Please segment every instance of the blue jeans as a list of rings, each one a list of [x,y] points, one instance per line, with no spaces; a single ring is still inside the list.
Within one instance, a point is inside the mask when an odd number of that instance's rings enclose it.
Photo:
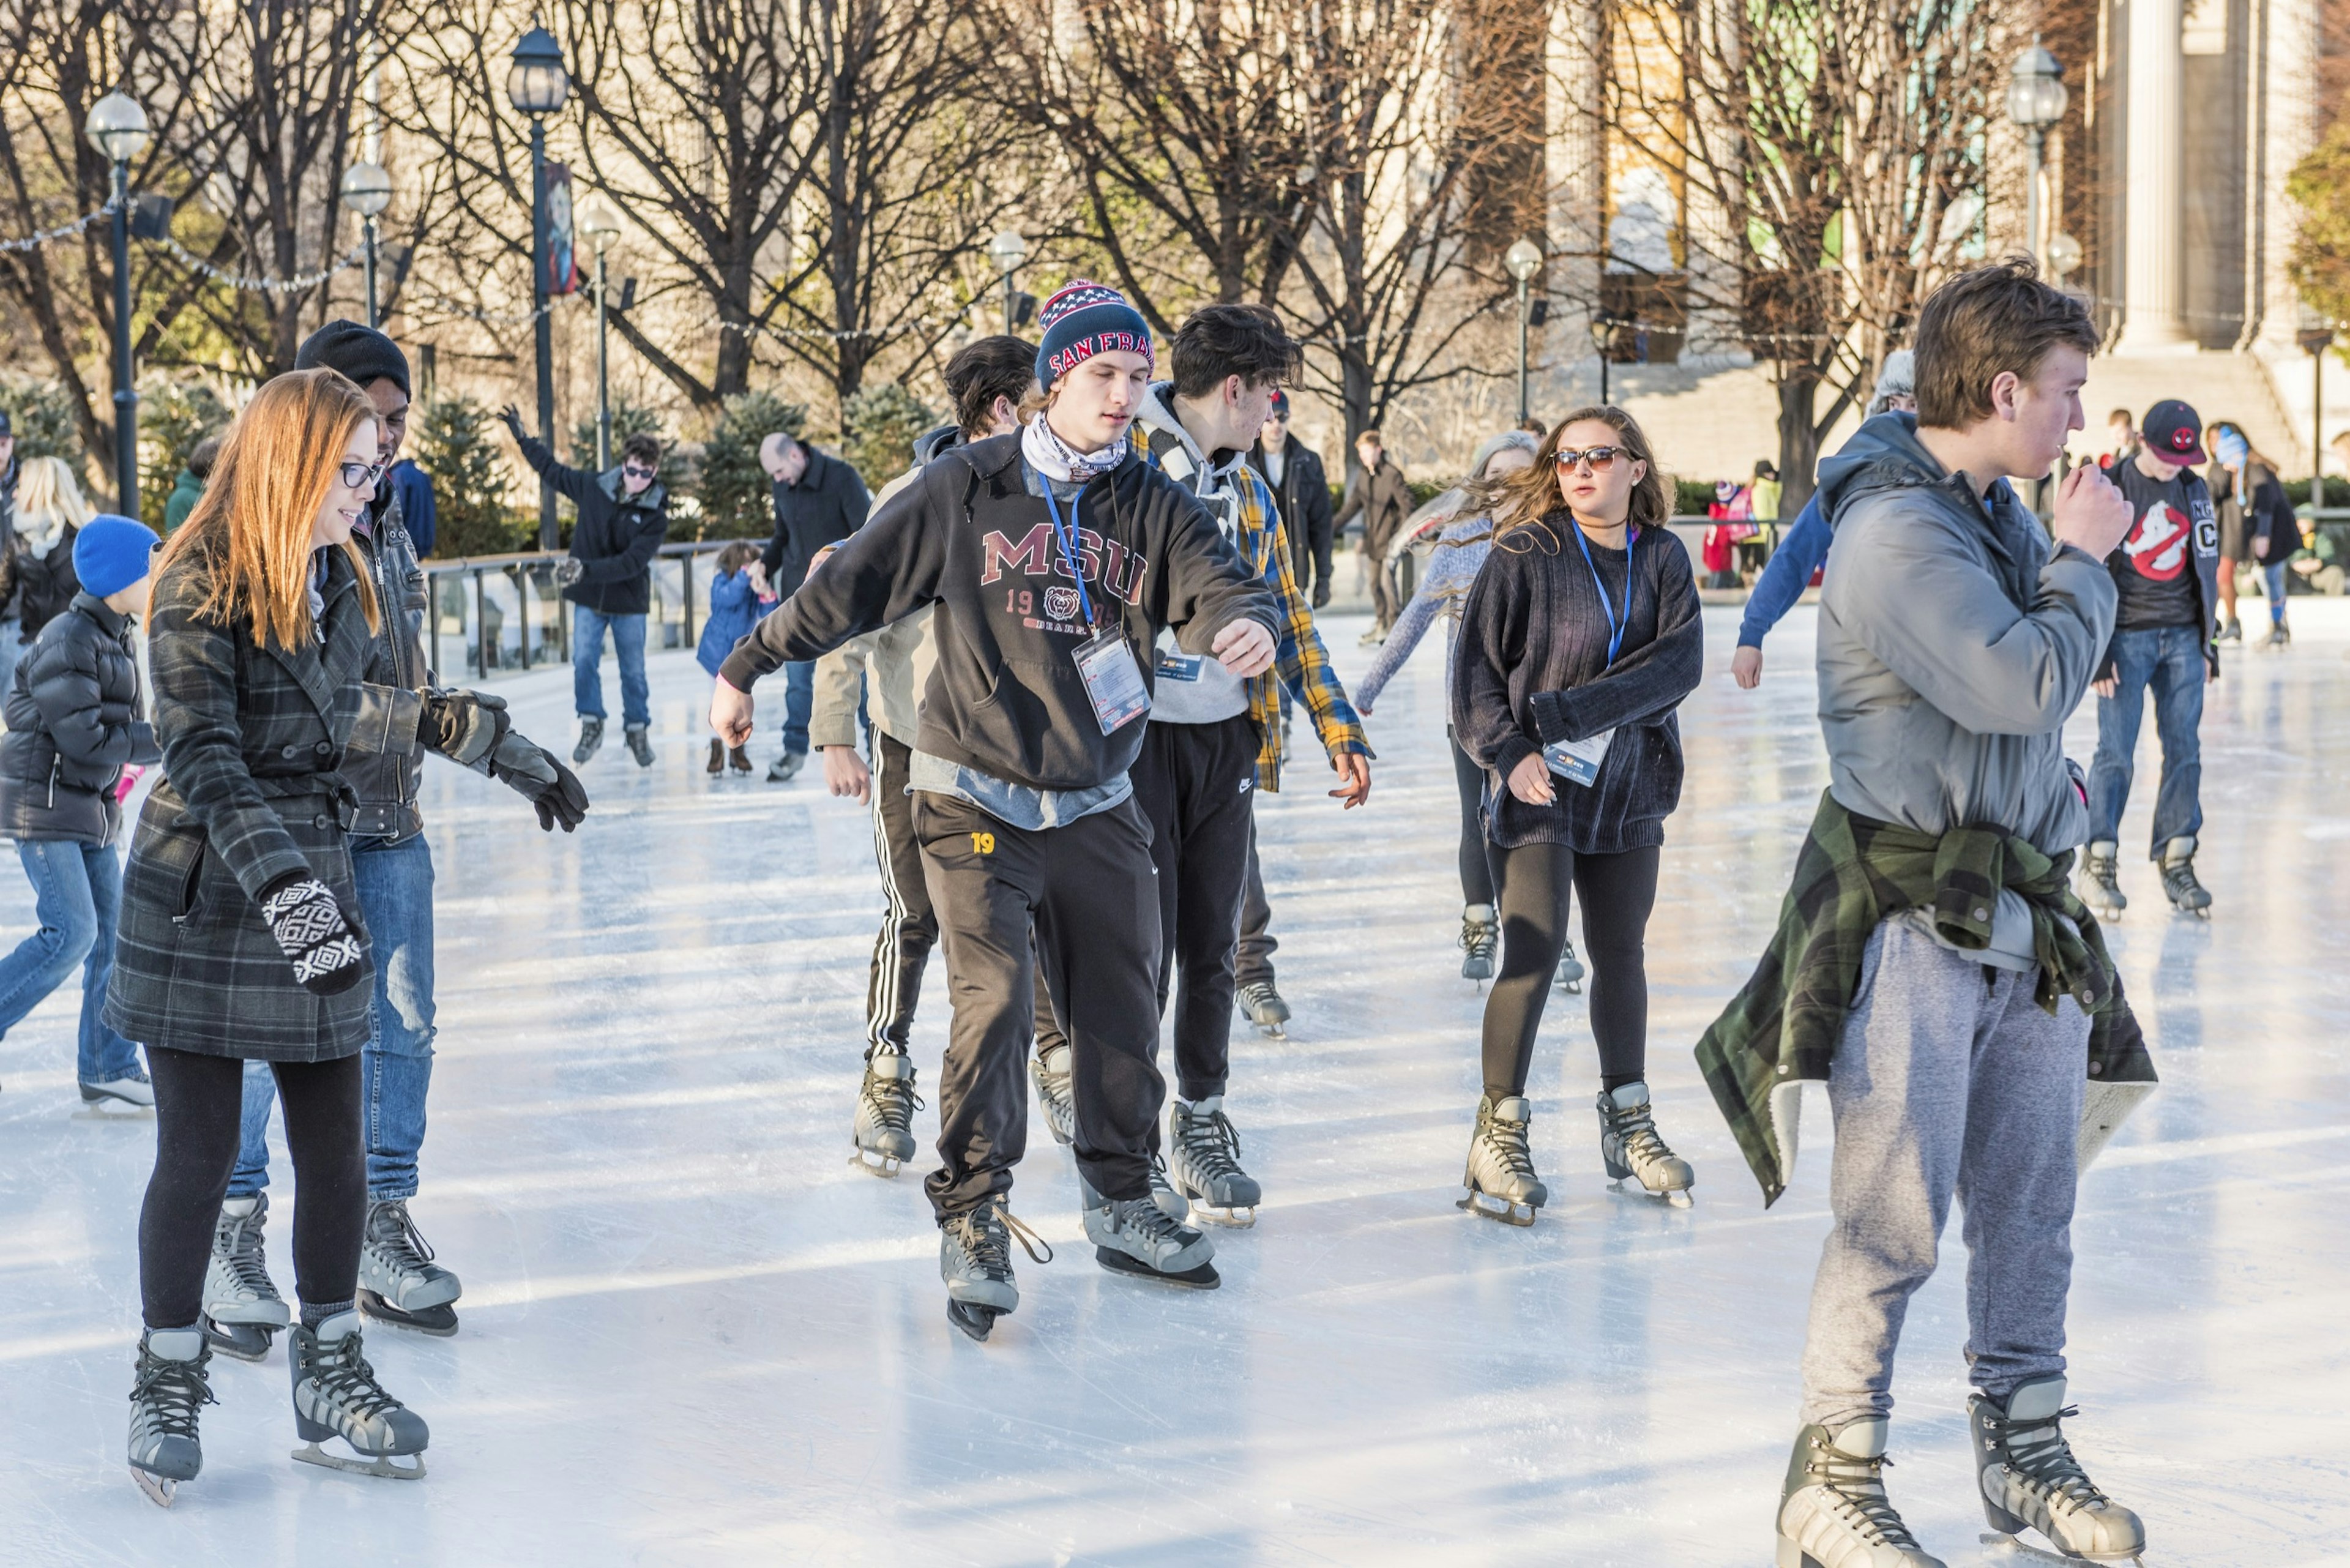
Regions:
[[[36,895],[38,927],[0,962],[0,1034],[4,1034],[50,994],[80,965],[83,971],[83,998],[78,1033],[78,1075],[80,1084],[97,1084],[122,1078],[140,1066],[135,1045],[103,1023],[101,1011],[114,954],[120,895],[120,865],[112,846],[63,840],[21,841],[17,850]]]
[[[602,691],[600,662],[606,630],[609,628],[619,667],[625,727],[650,726],[649,684],[645,669],[646,614],[608,615],[577,604],[573,606],[573,659],[575,680],[575,711],[579,717],[601,720],[607,716]]]
[[[2089,778],[2090,840],[2115,842],[2132,782],[2133,762],[2148,691],[2152,693],[2163,765],[2153,816],[2152,854],[2156,857],[2169,840],[2198,834],[2203,819],[2199,803],[2199,729],[2208,670],[2201,638],[2195,627],[2167,627],[2116,630],[2110,644],[2116,686],[2114,697],[2098,699],[2098,742]]]
[[[2262,563],[2261,567],[2269,612],[2272,626],[2282,626],[2286,621],[2288,582],[2288,568],[2286,563],[2280,561],[2272,563]]]
[[[809,724],[812,714],[815,666],[814,662],[794,661],[784,665],[786,682],[784,724],[782,730],[784,751],[804,756],[810,751]]]
[[[365,836],[350,840],[356,891],[369,934],[375,971],[370,1036],[361,1054],[369,1198],[376,1199],[408,1199],[418,1190],[417,1160],[426,1128],[426,1099],[432,1071],[434,1041],[432,864],[428,840],[419,832],[398,841]],[[246,1062],[240,1157],[227,1193],[233,1197],[249,1196],[267,1186],[266,1127],[276,1085],[265,1063]]]

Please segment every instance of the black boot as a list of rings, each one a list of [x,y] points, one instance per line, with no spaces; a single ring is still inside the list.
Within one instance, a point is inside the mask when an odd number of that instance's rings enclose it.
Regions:
[[[640,767],[650,767],[656,759],[649,742],[648,726],[631,725],[625,728],[624,736],[626,747]]]
[[[574,764],[584,764],[593,756],[602,743],[604,722],[601,718],[583,717],[579,740],[573,753]]]

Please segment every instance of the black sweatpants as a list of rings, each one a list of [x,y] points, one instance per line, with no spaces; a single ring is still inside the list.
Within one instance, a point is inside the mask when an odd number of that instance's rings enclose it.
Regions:
[[[1565,937],[1569,891],[1582,904],[1586,957],[1590,964],[1589,1016],[1600,1059],[1603,1088],[1610,1089],[1645,1077],[1645,1035],[1648,1004],[1644,954],[1645,930],[1655,899],[1661,852],[1653,846],[1610,855],[1576,855],[1564,846],[1539,843],[1513,849],[1491,849],[1502,928],[1502,967],[1487,1000],[1482,1035],[1482,1069],[1487,1093],[1503,1096],[1523,1094],[1537,1032]]]
[[[1486,771],[1461,748],[1451,729],[1448,724],[1447,736],[1456,776],[1461,813],[1461,836],[1459,847],[1459,869],[1464,905],[1491,905],[1494,900],[1494,884],[1489,859],[1490,849],[1482,819],[1482,803],[1488,777]]]
[[[871,782],[875,852],[886,902],[871,961],[868,1001],[868,1059],[876,1049],[905,1053],[928,960],[938,940],[938,927],[925,879],[920,849],[914,829],[912,798],[905,791],[910,765],[910,748],[875,727],[872,735]]]
[[[1164,1082],[1157,1067],[1156,983],[1161,943],[1148,822],[1132,798],[1055,829],[1015,828],[959,797],[921,792],[913,798],[914,820],[945,956],[953,1016],[939,1086],[941,1166],[924,1184],[941,1219],[969,1211],[1013,1186],[1012,1171],[1024,1150],[1028,1101],[1026,1054],[1036,1010],[1035,978],[1038,970],[1072,1040],[1076,1161],[1095,1192],[1118,1200],[1146,1198],[1150,1142],[1164,1099]]]
[[[141,1210],[139,1235],[144,1324],[151,1329],[176,1329],[197,1324],[217,1217],[239,1152],[244,1061],[150,1046],[146,1054],[155,1093],[157,1157]],[[299,1301],[321,1305],[349,1302],[355,1293],[367,1204],[366,1147],[362,1135],[360,1054],[318,1063],[271,1063],[297,1184],[291,1238]]]
[[[1263,742],[1255,722],[1246,712],[1211,724],[1151,723],[1131,773],[1136,800],[1150,821],[1162,939],[1157,994],[1161,1015],[1174,994],[1173,1041],[1179,1095],[1189,1101],[1222,1094],[1226,1086],[1235,989],[1235,949],[1253,836],[1257,758]]]

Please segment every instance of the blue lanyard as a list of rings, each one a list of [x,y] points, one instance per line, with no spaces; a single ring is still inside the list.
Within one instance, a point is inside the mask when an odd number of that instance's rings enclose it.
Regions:
[[[1618,655],[1623,639],[1628,625],[1633,590],[1632,555],[1637,544],[1638,531],[1627,533],[1627,606],[1620,622],[1613,607],[1612,601],[1598,574],[1582,527],[1570,520],[1570,524],[1593,579],[1611,632],[1608,649],[1608,663],[1611,667]]]
[[[1074,500],[1070,522],[1065,525],[1057,508],[1049,480],[1045,480],[1045,496],[1054,526],[1055,539],[1077,587],[1082,610],[1088,629],[1096,629],[1096,620],[1085,582],[1078,553],[1077,503]]]

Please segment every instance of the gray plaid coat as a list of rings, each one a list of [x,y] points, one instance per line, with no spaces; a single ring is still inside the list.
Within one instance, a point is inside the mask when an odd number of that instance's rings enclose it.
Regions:
[[[224,626],[196,618],[204,565],[182,556],[155,582],[149,653],[164,774],[143,809],[125,868],[116,959],[104,1010],[107,1022],[132,1041],[204,1054],[301,1063],[355,1054],[369,1035],[370,983],[323,997],[304,990],[258,911],[258,895],[286,873],[315,874],[332,889],[355,929],[364,932],[344,835],[349,793],[337,773],[350,738],[371,638],[348,556],[329,550],[322,639],[301,649],[256,647],[245,618]]]

